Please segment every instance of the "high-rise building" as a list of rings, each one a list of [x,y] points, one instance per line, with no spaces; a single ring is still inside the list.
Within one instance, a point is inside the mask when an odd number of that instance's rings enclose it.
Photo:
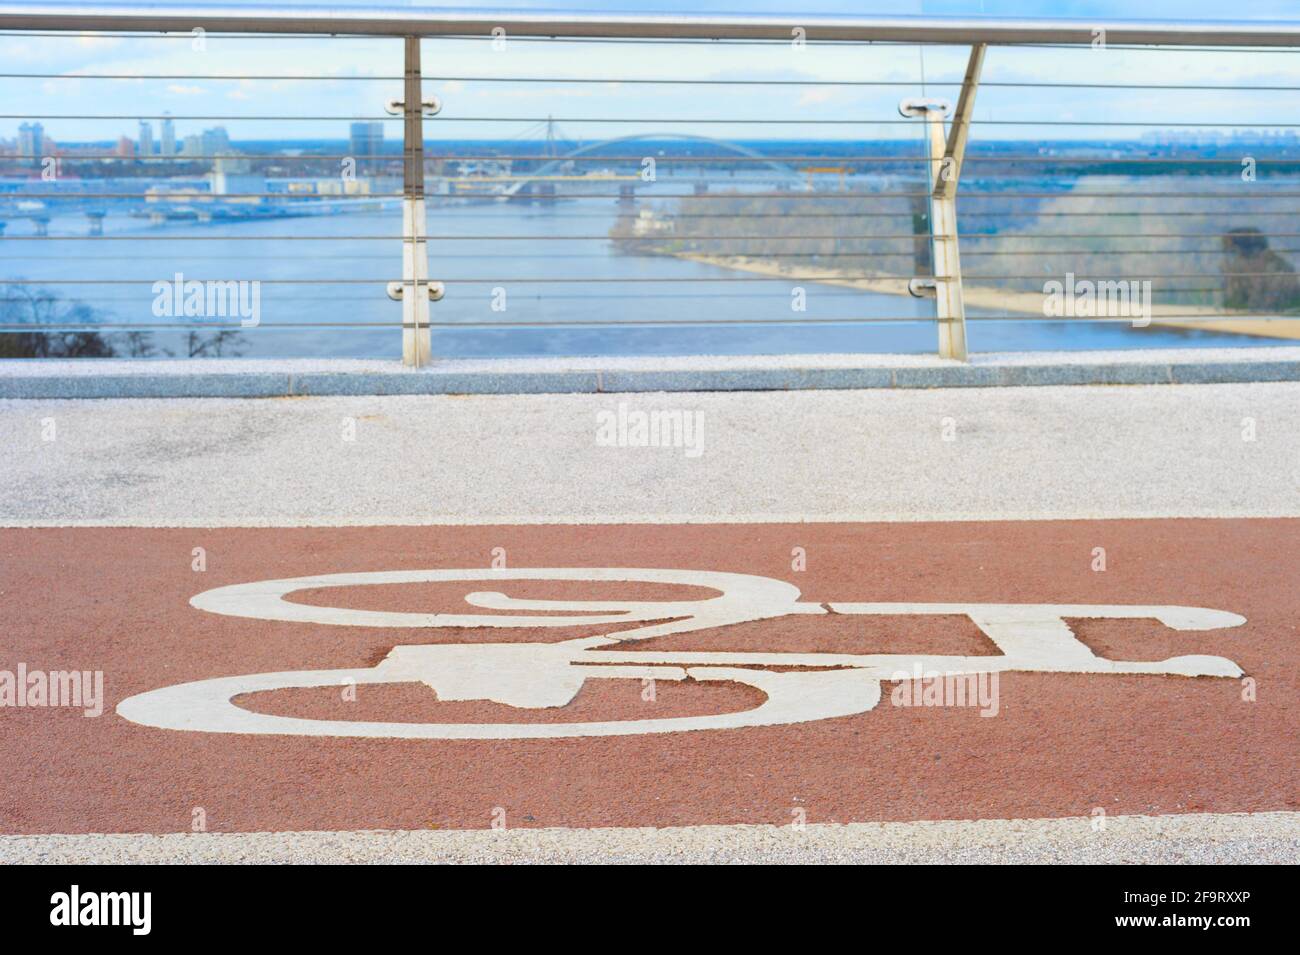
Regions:
[[[45,138],[42,124],[38,122],[30,123],[25,122],[19,125],[18,151],[26,160],[30,164],[39,164],[44,154],[45,146]]]
[[[227,155],[233,152],[227,130],[220,126],[204,131],[203,136],[204,147],[207,155]]]
[[[187,156],[207,157],[231,154],[233,152],[227,131],[224,127],[215,127],[198,134],[194,134],[184,137],[181,153]]]
[[[139,157],[146,157],[154,155],[154,147],[152,126],[150,122],[146,120],[141,120],[139,124],[138,151]]]
[[[165,113],[161,128],[161,146],[160,151],[163,156],[173,156],[176,151],[175,128],[174,123],[169,114]]]
[[[353,122],[350,127],[350,154],[354,157],[369,157],[381,155],[383,149],[384,131],[384,126],[382,122]]]

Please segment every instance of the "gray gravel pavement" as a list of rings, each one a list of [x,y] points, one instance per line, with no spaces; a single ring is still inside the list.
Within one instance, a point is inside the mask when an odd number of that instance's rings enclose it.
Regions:
[[[0,524],[214,525],[879,520],[1238,516],[1300,515],[1300,383],[871,391],[603,395],[336,397],[332,398],[0,401]],[[603,446],[597,442],[600,416],[643,412],[698,412],[699,456],[686,447]]]
[[[532,829],[465,831],[286,832],[282,833],[58,836],[0,836],[0,862],[105,862],[269,863],[284,862],[355,863],[472,863],[495,862],[684,863],[830,862],[956,864],[1023,863],[1294,863],[1300,843],[1300,813],[1111,816],[1099,831],[1091,818],[959,821],[836,825],[810,824],[802,828],[742,825],[648,829]]]

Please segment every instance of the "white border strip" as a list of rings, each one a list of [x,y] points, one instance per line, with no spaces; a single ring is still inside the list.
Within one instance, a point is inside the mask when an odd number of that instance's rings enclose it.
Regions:
[[[1206,509],[1183,506],[1175,510],[1052,511],[1041,513],[985,511],[975,512],[865,512],[818,514],[711,513],[666,514],[624,513],[595,514],[448,516],[413,522],[410,518],[314,515],[253,519],[246,516],[163,519],[152,517],[126,517],[74,519],[29,519],[0,517],[0,529],[45,528],[171,528],[244,529],[318,527],[371,527],[592,526],[661,524],[670,525],[923,523],[977,523],[1000,522],[1256,519],[1274,520],[1300,518],[1300,502],[1290,507],[1282,506],[1265,510],[1229,507]]]
[[[1295,863],[1300,860],[1300,813],[1294,812],[1108,817],[1103,828],[1090,816],[1045,819],[809,824],[799,831],[788,825],[729,825],[668,828],[513,829],[459,830],[221,833],[43,835],[0,835],[0,863],[422,863],[426,862],[475,863],[537,862],[556,863],[857,862],[890,863]]]

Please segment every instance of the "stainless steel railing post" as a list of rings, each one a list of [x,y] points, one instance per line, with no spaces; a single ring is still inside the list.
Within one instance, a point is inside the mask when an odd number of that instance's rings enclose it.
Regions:
[[[899,111],[906,116],[919,116],[925,119],[928,149],[927,182],[932,271],[932,280],[922,283],[919,278],[913,280],[913,289],[922,285],[934,291],[938,329],[938,353],[941,358],[966,361],[968,353],[956,210],[957,187],[969,134],[969,125],[986,49],[986,44],[975,44],[972,48],[958,102],[946,136],[943,121],[949,104],[938,100],[903,100]]]
[[[424,180],[423,119],[425,113],[435,114],[441,108],[436,99],[423,100],[421,87],[420,36],[406,36],[405,40],[403,101],[388,103],[389,113],[404,117],[402,211],[403,215],[402,246],[403,269],[401,281],[389,283],[388,295],[402,302],[403,363],[414,368],[426,365],[431,359],[430,303],[443,297],[443,284],[429,281],[426,235],[427,231]]]
[[[417,35],[404,38],[405,50],[403,113],[404,117],[403,210],[403,364],[417,367],[425,365],[430,360],[431,346],[427,249],[425,238],[427,229],[424,188],[423,115],[420,51],[422,42]]]

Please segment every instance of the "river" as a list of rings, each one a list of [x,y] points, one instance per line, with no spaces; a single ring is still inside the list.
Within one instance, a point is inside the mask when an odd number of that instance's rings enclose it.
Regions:
[[[447,297],[431,306],[435,323],[539,323],[542,328],[433,328],[434,353],[442,356],[661,355],[885,352],[928,353],[937,347],[932,302],[810,283],[759,280],[754,276],[676,258],[621,254],[606,237],[620,210],[617,199],[588,197],[551,202],[456,205],[430,200],[430,275],[447,282]],[[54,216],[48,228],[57,241],[1,241],[0,280],[22,278],[92,307],[105,323],[156,323],[153,284],[181,273],[186,280],[260,281],[259,325],[242,330],[238,352],[249,356],[394,357],[400,355],[400,329],[366,324],[400,322],[400,305],[386,298],[384,285],[400,276],[400,211],[238,222],[152,224],[110,212],[104,234],[132,241],[84,239],[88,222],[81,216]],[[972,351],[1074,350],[1174,346],[1239,346],[1264,344],[1270,340],[1229,334],[1115,324],[971,321],[967,332]],[[158,353],[186,354],[182,333],[155,331]],[[638,327],[636,323],[757,320],[789,323]],[[792,285],[806,287],[806,312],[791,311]],[[32,234],[30,222],[9,222],[7,236]],[[869,317],[901,320],[868,324],[832,323]],[[196,319],[197,328],[211,328],[212,320]],[[107,284],[65,284],[71,279]]]

